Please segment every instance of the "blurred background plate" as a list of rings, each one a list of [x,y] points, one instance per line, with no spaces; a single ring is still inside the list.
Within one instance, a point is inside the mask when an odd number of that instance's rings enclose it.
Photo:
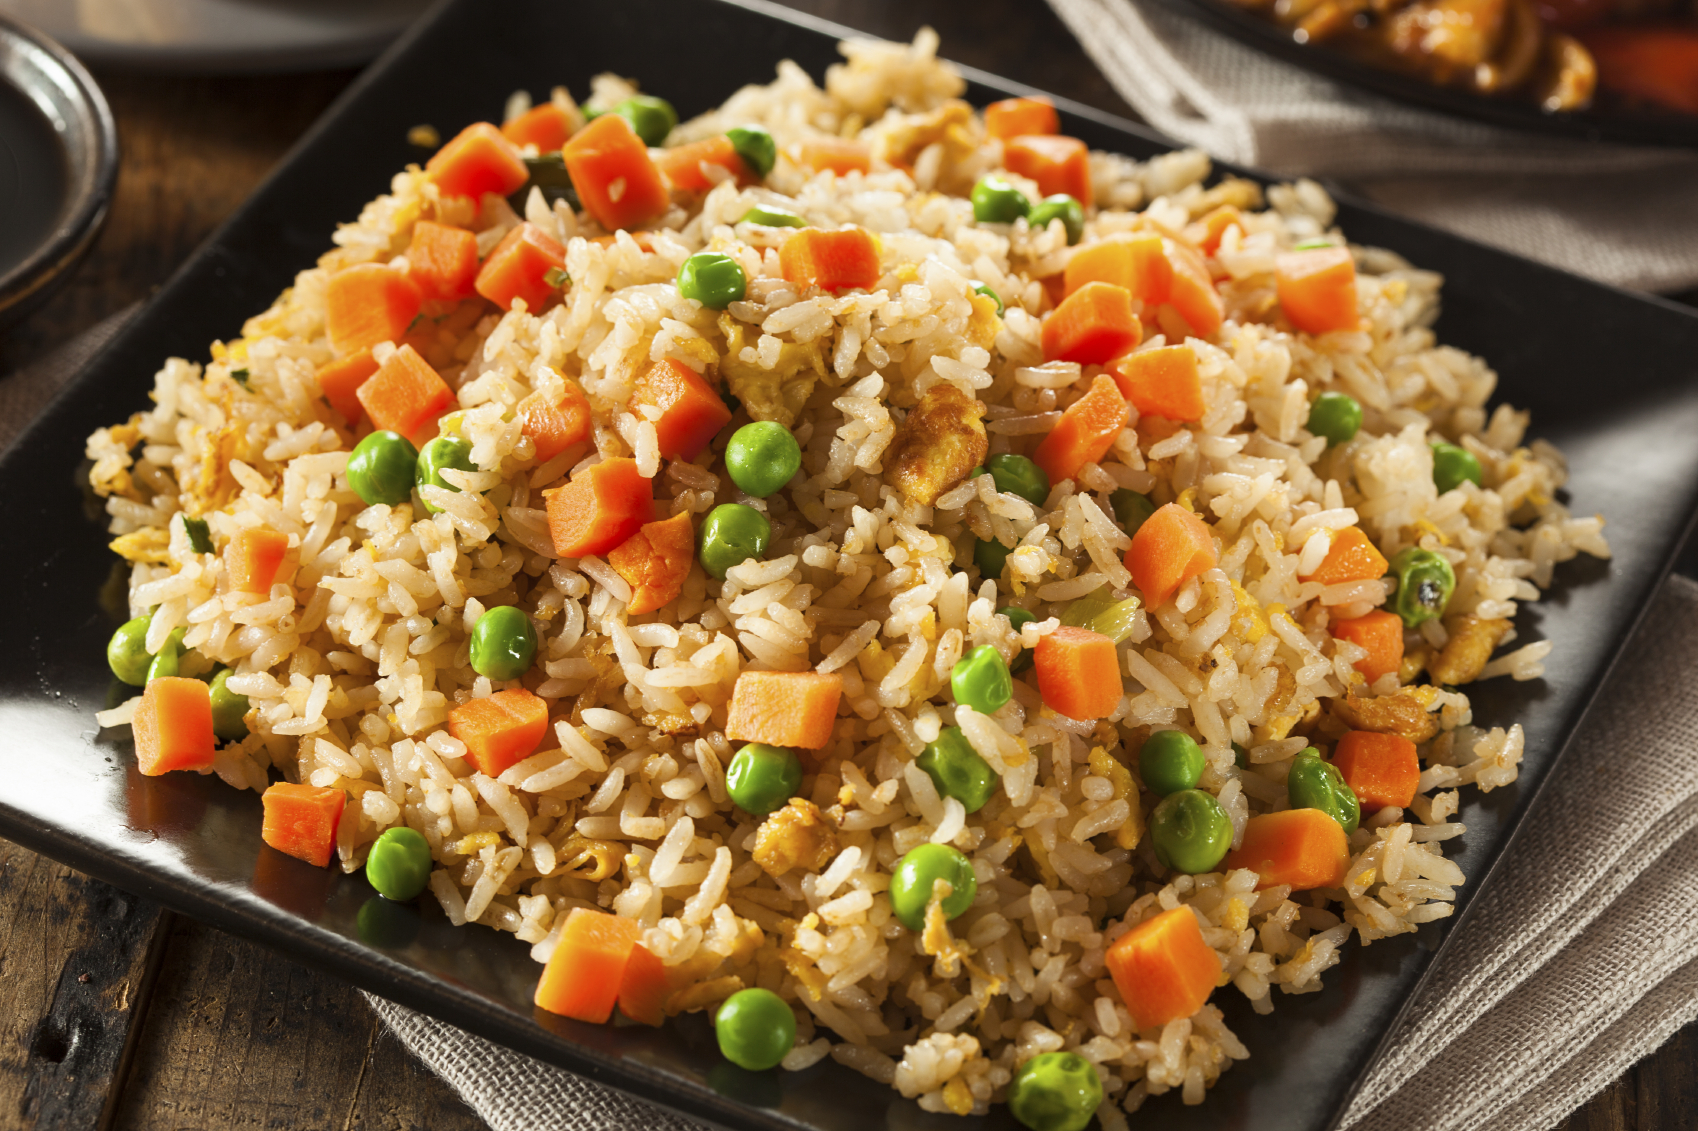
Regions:
[[[0,12],[35,25],[89,63],[139,69],[203,73],[253,70],[280,71],[354,65],[372,58],[429,7],[429,0],[0,0]]]

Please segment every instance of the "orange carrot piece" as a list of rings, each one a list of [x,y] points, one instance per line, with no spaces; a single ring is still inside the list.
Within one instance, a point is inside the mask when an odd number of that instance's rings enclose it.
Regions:
[[[529,179],[529,173],[515,146],[491,123],[479,122],[468,126],[433,155],[426,165],[427,178],[437,184],[443,193],[452,196],[470,196],[474,201],[491,192],[504,196],[511,194]]]
[[[272,529],[260,527],[243,529],[226,545],[223,556],[233,591],[267,595],[278,575],[289,546],[288,536]]]
[[[1221,240],[1227,228],[1237,225],[1243,232],[1242,213],[1233,205],[1221,205],[1208,213],[1186,229],[1186,234],[1206,255],[1213,255],[1218,251]]]
[[[543,153],[559,150],[572,134],[572,123],[566,112],[551,101],[538,105],[502,125],[501,134],[512,144],[522,147],[532,143]]]
[[[368,263],[344,268],[330,277],[325,290],[325,326],[332,348],[338,356],[345,356],[385,341],[400,343],[419,313],[423,297],[417,285],[403,273],[380,264]]]
[[[378,365],[369,348],[344,358],[330,362],[318,370],[316,376],[325,400],[352,426],[357,425],[364,413],[356,394],[358,388],[378,370]]]
[[[754,179],[746,163],[742,160],[728,136],[721,134],[695,142],[660,150],[654,161],[662,174],[676,190],[699,192],[710,190],[723,178],[713,178],[703,169],[703,165],[716,166],[725,170],[739,183],[747,183]]]
[[[1072,137],[1036,134],[1012,138],[1004,145],[1004,164],[1010,171],[1036,182],[1042,195],[1065,194],[1073,196],[1084,208],[1092,206],[1093,196],[1089,165],[1089,150],[1083,141]]]
[[[1186,344],[1141,351],[1122,357],[1110,363],[1109,371],[1123,395],[1142,415],[1164,417],[1176,421],[1199,422],[1207,409],[1203,397],[1196,353]]]
[[[1138,1030],[1158,1029],[1171,1021],[1192,1016],[1205,1004],[1219,979],[1223,967],[1217,954],[1204,940],[1194,912],[1182,905],[1138,924],[1114,942],[1105,955],[1105,962]]]
[[[878,281],[880,274],[878,243],[870,233],[857,226],[840,230],[804,229],[786,239],[780,249],[780,265],[784,279],[802,286],[817,286],[832,292],[853,289],[871,289]]]
[[[474,698],[449,710],[448,732],[466,746],[466,758],[476,770],[490,777],[498,777],[510,767],[532,754],[547,732],[548,710],[546,702],[523,687],[500,691],[483,698]]]
[[[1031,98],[1019,97],[991,103],[984,109],[984,122],[989,136],[1005,140],[1027,135],[1054,135],[1060,132],[1059,118],[1052,101],[1046,97]]]
[[[607,1023],[619,998],[627,966],[643,930],[636,920],[579,907],[571,911],[538,984],[533,1003],[546,1011],[587,1022]]]
[[[826,136],[808,136],[795,145],[794,156],[798,165],[818,171],[829,170],[839,175],[855,172],[869,172],[871,165],[871,150],[867,144],[858,140]]]
[[[1239,848],[1228,853],[1222,870],[1249,868],[1259,874],[1258,890],[1285,884],[1296,890],[1341,886],[1346,876],[1350,857],[1345,831],[1333,817],[1318,809],[1292,809],[1249,818]]]
[[[509,310],[515,299],[523,299],[529,312],[538,314],[560,292],[559,284],[550,281],[550,272],[564,270],[565,251],[554,237],[535,224],[524,222],[512,230],[496,245],[477,272],[474,284],[475,290],[502,310]]]
[[[619,984],[617,1006],[623,1015],[633,1020],[657,1027],[665,1022],[665,1003],[672,991],[666,965],[639,943],[633,946]]]
[[[553,544],[559,556],[574,558],[607,553],[654,519],[653,482],[638,473],[635,459],[620,457],[603,460],[574,475],[566,485],[547,494],[546,509]]]
[[[1163,242],[1164,253],[1172,268],[1172,276],[1167,301],[1178,314],[1185,319],[1196,336],[1206,338],[1213,336],[1224,322],[1224,303],[1214,285],[1202,255],[1194,249],[1170,239]]]
[[[1102,282],[1091,282],[1072,293],[1045,319],[1042,329],[1042,343],[1046,361],[1062,360],[1088,364],[1102,364],[1135,348],[1142,340],[1142,325],[1132,306],[1133,294],[1124,287]]]
[[[1132,574],[1135,584],[1143,594],[1151,610],[1158,608],[1172,598],[1186,582],[1218,564],[1211,530],[1201,517],[1174,503],[1169,503],[1156,510],[1139,528],[1126,555],[1125,564]]]
[[[777,746],[820,749],[831,740],[842,689],[842,677],[836,673],[745,671],[736,680],[725,734],[732,740],[764,743]]]
[[[1126,288],[1135,298],[1154,303],[1164,302],[1171,288],[1172,268],[1165,254],[1160,235],[1148,231],[1117,234],[1077,247],[1069,259],[1064,272],[1066,294],[1072,294],[1090,282],[1102,282]]]
[[[547,463],[572,445],[588,439],[591,433],[591,408],[584,392],[576,382],[567,379],[564,393],[557,403],[550,403],[538,394],[533,394],[520,402],[519,411],[524,420],[523,434],[532,438],[538,463]]]
[[[708,383],[690,367],[675,359],[667,358],[649,367],[637,380],[632,399],[633,405],[650,405],[662,410],[660,417],[654,420],[661,457],[671,460],[693,460],[731,419],[731,411]]]
[[[1300,579],[1304,581],[1316,581],[1326,585],[1333,585],[1354,581],[1373,580],[1384,576],[1389,568],[1387,560],[1363,531],[1358,527],[1352,526],[1335,532],[1328,552],[1320,566],[1313,573]]]
[[[1599,86],[1638,102],[1645,102],[1698,116],[1698,27],[1664,24],[1648,26],[1610,25],[1587,29],[1579,37],[1596,62]]]
[[[347,795],[343,789],[277,782],[270,785],[262,795],[264,814],[262,840],[271,847],[318,867],[326,867],[333,856],[338,826],[344,810]]]
[[[158,776],[171,771],[208,769],[213,765],[216,745],[213,728],[208,685],[200,680],[186,677],[158,677],[147,683],[131,724],[139,772],[147,776]]]
[[[679,595],[694,560],[695,539],[690,513],[686,511],[665,520],[646,524],[628,539],[608,552],[607,561],[632,587],[632,596],[627,608],[628,614],[635,616],[653,611],[669,603]]]
[[[1358,618],[1332,621],[1331,632],[1335,638],[1352,642],[1368,650],[1368,655],[1354,663],[1354,667],[1371,683],[1386,674],[1398,671],[1404,654],[1403,626],[1400,617],[1383,609],[1372,611]]]
[[[436,372],[411,345],[403,345],[388,358],[373,376],[358,387],[356,396],[375,428],[395,431],[419,444],[429,439],[438,419],[454,402],[454,393]]]
[[[1062,626],[1042,638],[1034,651],[1034,663],[1040,694],[1045,705],[1058,714],[1081,721],[1107,717],[1117,708],[1124,691],[1115,644],[1109,637],[1085,628]]]
[[[1120,434],[1129,419],[1128,406],[1113,378],[1105,374],[1098,374],[1085,396],[1065,409],[1060,420],[1032,454],[1032,460],[1048,474],[1051,484],[1075,477],[1086,464],[1100,461]]]
[[[1356,329],[1360,326],[1354,261],[1349,249],[1344,247],[1325,247],[1284,253],[1276,257],[1276,280],[1279,303],[1288,321],[1298,330],[1313,334]]]
[[[479,268],[476,236],[465,229],[428,221],[420,221],[415,224],[406,257],[410,266],[409,275],[426,299],[442,302],[455,302],[469,297],[474,293],[474,284]]]
[[[1351,730],[1342,737],[1335,748],[1333,762],[1358,798],[1364,815],[1385,807],[1405,808],[1411,804],[1416,792],[1421,771],[1415,743],[1400,735]]]
[[[645,146],[621,115],[608,113],[594,119],[567,142],[562,151],[566,168],[585,208],[609,231],[634,227],[665,212],[671,201],[666,187]]]

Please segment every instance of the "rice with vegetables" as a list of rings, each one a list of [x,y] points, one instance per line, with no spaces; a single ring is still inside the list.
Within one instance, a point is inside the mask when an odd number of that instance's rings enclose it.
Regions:
[[[1363,946],[1447,916],[1463,873],[1443,856],[1465,785],[1488,791],[1516,780],[1522,729],[1474,727],[1465,685],[1482,678],[1538,679],[1551,643],[1517,641],[1511,618],[1576,553],[1608,556],[1600,517],[1574,517],[1557,500],[1565,464],[1511,406],[1487,407],[1496,377],[1483,361],[1434,341],[1441,280],[1385,251],[1347,245],[1321,188],[1217,179],[1195,150],[1137,162],[1062,138],[1045,104],[1018,99],[978,113],[926,32],[910,46],[851,41],[821,87],[794,65],[683,125],[623,78],[599,77],[581,107],[565,92],[509,100],[504,131],[475,127],[393,181],[275,303],[202,364],[172,358],[157,375],[152,409],[90,437],[91,475],[130,573],[130,615],[109,653],[120,676],[147,689],[100,720],[133,727],[144,772],[191,768],[266,794],[266,841],[409,896],[425,885],[451,919],[516,933],[546,967],[538,1003],[580,1016],[717,1010],[728,1056],[796,1070],[831,1056],[936,1111],[979,1112],[1006,1100],[1033,1127],[1125,1126],[1124,1113],[1171,1089],[1193,1104],[1244,1049],[1210,991],[1274,1011],[1279,995],[1314,991],[1354,934]]]

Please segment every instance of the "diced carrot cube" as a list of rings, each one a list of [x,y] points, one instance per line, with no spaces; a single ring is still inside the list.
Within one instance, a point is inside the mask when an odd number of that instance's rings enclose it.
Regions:
[[[512,688],[481,698],[474,698],[451,709],[448,716],[448,733],[466,745],[466,759],[476,770],[490,777],[498,777],[513,765],[530,756],[547,733],[548,707],[545,701],[524,688]]]
[[[1199,422],[1206,410],[1195,351],[1185,344],[1140,351],[1117,359],[1109,364],[1109,370],[1126,399],[1144,416],[1159,416],[1181,422]]]
[[[208,769],[214,764],[216,743],[214,734],[208,685],[200,680],[186,677],[157,677],[147,683],[132,720],[132,731],[139,770],[144,776],[158,776],[171,771]]]
[[[606,459],[575,474],[565,486],[548,493],[546,508],[553,543],[558,556],[574,558],[604,554],[621,544],[654,518],[653,482],[639,474],[635,459],[621,457]]]
[[[839,175],[855,172],[867,173],[871,166],[871,149],[866,143],[858,140],[820,135],[811,135],[798,142],[793,153],[797,164],[818,171],[829,170]]]
[[[486,192],[506,196],[518,189],[529,179],[529,173],[515,146],[492,124],[480,121],[469,126],[443,146],[426,164],[426,174],[446,195],[467,196],[479,201]]]
[[[1186,234],[1205,254],[1214,255],[1217,251],[1227,228],[1237,225],[1243,231],[1242,213],[1233,205],[1221,205],[1208,213],[1186,229]]]
[[[319,369],[316,375],[322,393],[327,402],[352,426],[357,425],[364,413],[357,397],[357,389],[378,370],[378,364],[369,348],[341,359],[331,361]]]
[[[1376,579],[1384,576],[1389,568],[1387,560],[1363,531],[1359,527],[1353,526],[1334,532],[1329,550],[1318,569],[1300,580],[1319,582],[1326,585]]]
[[[523,434],[532,438],[538,463],[547,463],[573,445],[588,439],[591,433],[592,413],[586,395],[576,382],[567,379],[564,393],[555,404],[538,394],[533,394],[521,401],[518,410],[524,421]]]
[[[544,102],[502,125],[501,134],[515,146],[534,145],[543,153],[559,150],[573,133],[573,124],[566,111],[551,102]]]
[[[1186,582],[1216,565],[1217,557],[1210,529],[1201,517],[1173,503],[1160,507],[1140,526],[1126,555],[1125,564],[1152,611],[1167,603]]]
[[[1195,335],[1204,338],[1213,337],[1224,321],[1224,303],[1214,285],[1202,256],[1192,248],[1171,240],[1165,240],[1163,248],[1173,270],[1167,302],[1189,325]]]
[[[1116,648],[1110,637],[1084,628],[1063,626],[1042,637],[1034,651],[1034,663],[1040,694],[1045,705],[1058,714],[1080,721],[1104,718],[1112,714],[1120,703],[1124,690]]]
[[[984,120],[988,136],[1006,140],[1025,135],[1052,135],[1060,133],[1059,118],[1052,101],[1046,97],[1031,98],[1019,97],[991,103],[984,109]]]
[[[690,513],[686,510],[665,520],[646,524],[624,542],[608,552],[607,561],[632,587],[632,596],[627,608],[628,615],[637,616],[659,609],[678,596],[689,573],[695,554],[694,531]]]
[[[325,327],[333,350],[342,357],[384,342],[400,343],[417,318],[422,304],[422,295],[417,285],[403,273],[380,264],[368,263],[345,268],[330,276],[325,293]]]
[[[1407,808],[1414,799],[1421,772],[1416,744],[1401,735],[1352,730],[1341,737],[1334,751],[1333,762],[1358,798],[1364,814],[1386,807]]]
[[[730,740],[818,750],[830,742],[841,695],[842,677],[835,673],[744,671],[736,678],[725,734]]]
[[[318,867],[328,866],[334,852],[337,832],[346,801],[346,793],[343,789],[277,782],[270,785],[262,795],[264,814],[262,840],[271,847]]]
[[[530,314],[539,313],[559,293],[560,285],[550,280],[550,272],[564,270],[565,251],[554,237],[533,223],[524,222],[506,234],[486,258],[476,274],[474,289],[502,310],[509,310],[515,299],[523,299]]]
[[[657,166],[675,190],[701,192],[711,190],[720,180],[733,179],[743,184],[752,180],[749,168],[737,152],[729,137],[721,134],[695,142],[660,150],[655,160]],[[724,170],[727,175],[711,176],[704,166],[712,166]]]
[[[1336,639],[1349,641],[1367,649],[1368,654],[1353,665],[1371,683],[1385,675],[1399,671],[1404,653],[1403,627],[1401,619],[1395,614],[1382,610],[1373,610],[1361,617],[1332,621],[1331,632]]]
[[[608,113],[595,118],[566,143],[562,151],[566,168],[585,208],[609,231],[633,228],[664,213],[671,203],[667,188],[646,147],[621,115]]]
[[[403,345],[384,362],[375,374],[358,387],[356,396],[375,428],[395,431],[419,444],[429,439],[438,419],[455,401],[453,392],[436,372],[411,345]]]
[[[1093,281],[1127,288],[1134,297],[1146,302],[1158,303],[1164,301],[1171,288],[1172,267],[1165,253],[1160,235],[1152,232],[1132,232],[1115,234],[1077,247],[1069,259],[1064,273],[1066,294],[1071,294]]]
[[[642,928],[638,921],[580,907],[572,909],[538,984],[534,998],[535,1005],[549,1012],[592,1023],[607,1023],[619,998],[627,965],[634,950],[639,946]]]
[[[1139,924],[1115,941],[1105,955],[1105,964],[1138,1030],[1151,1030],[1194,1014],[1205,1004],[1219,980],[1222,969],[1220,958],[1203,938],[1195,913],[1185,905],[1163,912]]]
[[[420,221],[415,224],[406,257],[410,266],[409,276],[427,299],[442,302],[460,301],[474,294],[474,284],[479,268],[476,236],[465,229],[428,221]]]
[[[667,358],[651,366],[637,379],[632,404],[652,406],[661,410],[661,415],[654,420],[661,456],[666,459],[692,461],[731,419],[731,411],[707,382],[690,367],[675,359]]]
[[[665,1022],[665,1004],[672,991],[667,966],[639,943],[633,947],[621,978],[617,1000],[618,1010],[627,1017],[645,1024],[658,1027]]]
[[[1042,329],[1042,344],[1046,360],[1061,360],[1089,364],[1101,364],[1135,349],[1142,341],[1142,325],[1132,306],[1133,295],[1126,288],[1103,282],[1091,282],[1072,293],[1045,319]]]
[[[871,289],[880,277],[879,248],[873,236],[862,228],[852,227],[840,230],[804,229],[786,239],[780,249],[780,266],[784,279],[802,286],[817,286],[832,292],[854,289]]]
[[[1314,334],[1357,329],[1360,325],[1354,260],[1347,247],[1324,247],[1280,254],[1276,259],[1276,283],[1281,309],[1292,326],[1301,331]]]
[[[1099,373],[1084,397],[1070,405],[1063,413],[1061,419],[1033,453],[1031,458],[1048,476],[1052,484],[1075,477],[1086,464],[1100,462],[1124,428],[1129,418],[1128,406],[1113,378]]]
[[[1089,150],[1083,141],[1071,137],[1037,134],[1017,137],[1006,141],[1004,148],[1004,164],[1010,171],[1036,182],[1042,195],[1065,194],[1072,196],[1088,209],[1094,201],[1089,165]]]
[[[233,591],[267,595],[277,577],[289,547],[288,535],[268,528],[245,528],[235,535],[226,546],[223,557]]]
[[[1347,838],[1341,825],[1332,817],[1320,809],[1292,809],[1249,818],[1239,848],[1228,853],[1222,870],[1249,868],[1261,877],[1256,890],[1287,884],[1297,891],[1340,886],[1346,877],[1350,856]]]

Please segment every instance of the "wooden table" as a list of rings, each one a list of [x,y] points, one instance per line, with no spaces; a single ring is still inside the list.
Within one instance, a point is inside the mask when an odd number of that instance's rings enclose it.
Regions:
[[[444,1084],[400,1049],[352,988],[276,953],[176,915],[0,840],[0,1113],[3,1126],[54,1128],[382,1128],[477,1129],[484,1125]],[[0,374],[36,360],[108,315],[148,296],[247,194],[354,76],[344,71],[291,76],[192,79],[99,75],[118,117],[124,161],[111,220],[89,260],[62,294],[0,341]],[[879,0],[790,0],[793,6],[887,37],[907,38],[923,23],[938,28],[950,57],[1131,117],[1130,112],[1040,0],[910,0],[899,7]],[[1671,1131],[1698,1123],[1698,1024],[1637,1065],[1562,1125],[1564,1131]]]

